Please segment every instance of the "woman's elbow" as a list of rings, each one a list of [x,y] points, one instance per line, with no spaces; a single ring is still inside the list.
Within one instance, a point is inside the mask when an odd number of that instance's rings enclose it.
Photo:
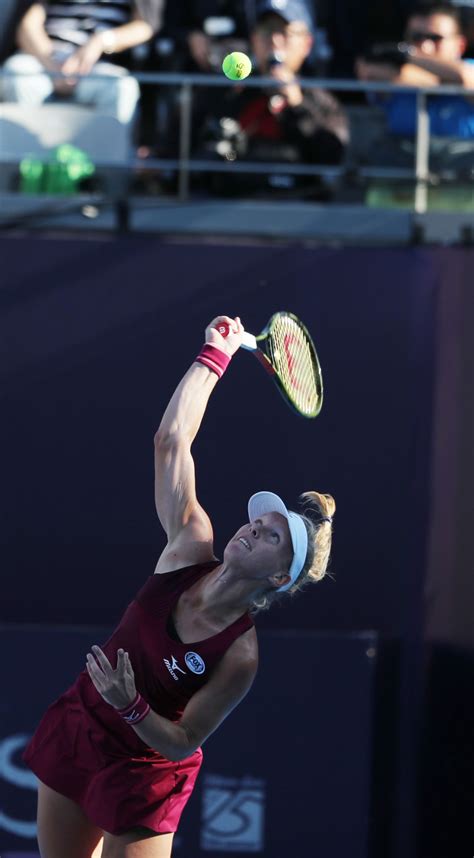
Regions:
[[[172,424],[169,426],[163,427],[159,427],[154,436],[154,445],[155,449],[167,449],[180,443],[184,436],[179,427],[178,424]]]
[[[180,728],[179,734],[167,750],[166,757],[173,762],[181,762],[195,753],[200,748],[200,743],[196,742],[194,737],[191,737],[184,728]],[[162,754],[162,749],[158,748],[156,749]]]

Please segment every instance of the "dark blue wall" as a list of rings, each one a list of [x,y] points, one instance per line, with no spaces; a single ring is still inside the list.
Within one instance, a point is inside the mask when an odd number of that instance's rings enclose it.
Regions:
[[[176,858],[225,858],[229,854],[257,853],[262,858],[286,858],[291,851],[297,856],[324,854],[324,858],[366,858],[369,841],[374,686],[377,657],[377,636],[371,633],[343,634],[264,631],[260,636],[260,671],[247,698],[204,745],[204,761],[195,790],[183,815],[173,853]],[[94,642],[101,643],[109,636],[110,628],[20,627],[0,627],[0,647],[16,655],[3,670],[3,681],[10,692],[0,709],[0,846],[2,857],[8,848],[22,853],[35,847],[36,779],[20,760],[25,745],[47,706],[70,685],[84,665],[85,654]]]
[[[276,309],[289,309],[303,317],[315,338],[324,373],[325,404],[318,420],[304,421],[285,408],[275,389],[250,355],[240,352],[215,393],[194,448],[199,496],[214,521],[218,551],[245,518],[247,496],[262,488],[280,491],[292,506],[301,492],[311,488],[332,493],[337,501],[332,569],[333,577],[297,600],[260,618],[263,626],[343,629],[376,628],[392,636],[415,626],[423,573],[425,528],[429,499],[428,477],[433,373],[433,329],[437,279],[436,258],[428,252],[405,250],[326,250],[297,247],[213,246],[165,243],[153,238],[122,240],[11,240],[0,241],[2,263],[0,340],[3,587],[1,621],[63,622],[112,622],[153,567],[164,542],[153,504],[153,436],[169,396],[199,348],[206,323],[217,313],[239,314],[249,330],[257,332]]]
[[[146,238],[54,239],[14,237],[0,240],[0,558],[2,574],[0,622],[112,624],[152,570],[165,541],[153,505],[153,436],[168,398],[200,346],[205,325],[217,313],[239,314],[249,330],[257,332],[276,309],[289,309],[302,317],[315,337],[325,376],[325,405],[317,421],[303,421],[290,412],[251,355],[239,354],[216,390],[194,448],[200,500],[214,519],[218,551],[245,518],[247,495],[264,487],[282,493],[292,506],[300,492],[310,489],[332,492],[337,501],[332,576],[290,603],[260,616],[257,624],[267,632],[376,629],[381,635],[374,689],[375,733],[372,737],[371,858],[410,858],[414,853],[417,773],[420,785],[418,858],[445,858],[447,844],[464,841],[455,854],[472,854],[472,743],[464,724],[472,723],[472,698],[468,693],[473,653],[434,648],[424,665],[421,646],[425,615],[430,640],[469,640],[472,611],[472,368],[472,251],[460,249],[323,249],[295,246],[213,245]],[[317,713],[320,687],[313,687],[307,706]],[[328,748],[337,745],[337,730],[328,733]],[[338,667],[327,652],[327,675]],[[427,560],[428,526],[431,519],[430,556]],[[446,724],[462,722],[462,729],[446,729]],[[356,742],[349,763],[356,764]],[[299,728],[298,712],[290,724]]]

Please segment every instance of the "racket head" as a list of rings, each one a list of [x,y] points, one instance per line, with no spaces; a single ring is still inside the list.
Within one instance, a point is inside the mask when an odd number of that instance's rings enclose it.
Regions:
[[[324,391],[321,367],[313,341],[305,325],[296,315],[286,311],[280,311],[273,315],[262,333],[256,338],[260,348],[264,348],[275,372],[273,378],[286,402],[295,412],[306,418],[315,418],[321,412]]]

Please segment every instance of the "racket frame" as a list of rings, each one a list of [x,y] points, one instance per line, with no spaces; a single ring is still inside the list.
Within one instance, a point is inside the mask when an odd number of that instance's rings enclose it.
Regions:
[[[255,336],[247,332],[244,333],[241,347],[253,353],[265,370],[273,379],[280,393],[292,410],[300,416],[311,419],[317,416],[321,411],[324,393],[321,368],[317,353],[312,339],[306,327],[296,315],[287,311],[280,311],[272,315],[264,330],[259,335]],[[310,414],[303,413],[296,405],[290,396],[277,371],[273,364],[270,356],[262,348],[268,340],[276,321],[283,316],[288,317],[294,321],[303,332],[308,342],[311,354],[314,373],[316,378],[316,385],[318,400],[318,408]]]

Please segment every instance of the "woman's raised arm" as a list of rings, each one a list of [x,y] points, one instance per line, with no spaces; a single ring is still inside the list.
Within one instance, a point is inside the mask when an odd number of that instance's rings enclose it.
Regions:
[[[191,453],[191,447],[198,431],[210,396],[220,376],[212,367],[212,348],[204,364],[197,359],[184,376],[173,395],[166,409],[155,437],[155,502],[158,516],[167,536],[167,545],[157,565],[156,572],[172,571],[184,565],[209,561],[214,558],[212,525],[208,516],[197,500],[194,463]],[[206,343],[220,352],[224,359],[232,356],[241,344],[243,329],[239,319],[232,319],[226,316],[219,316],[210,323],[206,330]],[[217,330],[218,325],[225,322],[230,326],[230,332],[226,338],[222,337]]]

